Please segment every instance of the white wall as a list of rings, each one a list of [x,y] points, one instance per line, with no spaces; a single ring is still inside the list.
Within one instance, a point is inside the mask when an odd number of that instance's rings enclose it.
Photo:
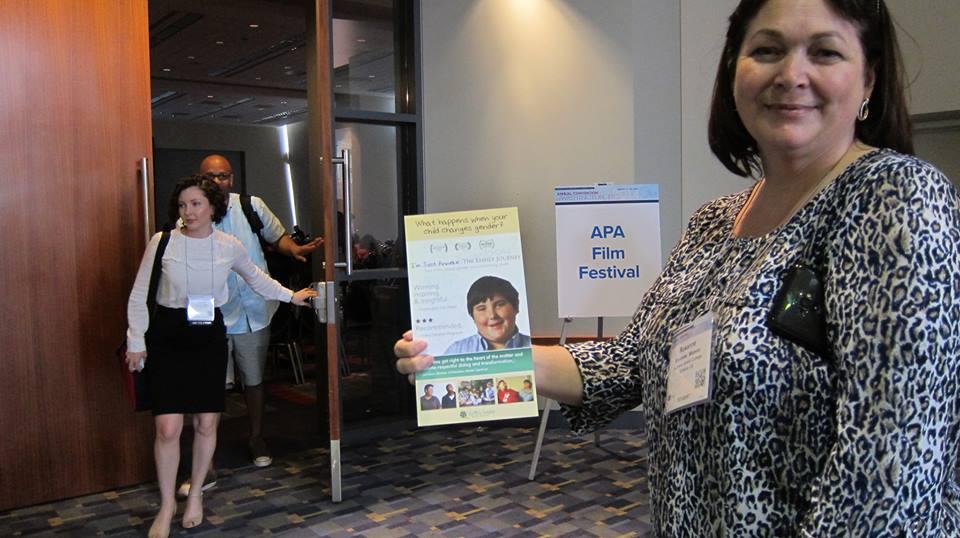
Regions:
[[[681,31],[680,6],[678,2],[668,0],[632,1],[634,96],[634,176],[638,183],[658,183],[660,190],[662,261],[666,259],[678,240],[685,220],[682,209],[682,162],[681,158],[682,138],[681,108],[682,96],[677,90],[681,85],[681,71],[677,62],[681,52],[681,43],[677,37]]]
[[[935,165],[960,188],[960,127],[955,122],[951,127],[928,128],[920,129],[915,132],[914,143],[917,156]]]
[[[287,125],[287,129],[289,145],[289,156],[291,167],[291,177],[294,188],[295,201],[299,227],[311,236],[322,236],[322,222],[314,223],[310,221],[310,215],[315,212],[308,205],[322,206],[322,199],[312,200],[310,192],[309,169],[309,160],[311,148],[309,142],[309,126],[307,120]],[[286,219],[282,219],[286,224]]]
[[[898,26],[898,41],[905,59],[907,79],[913,82],[910,86],[910,114],[920,114],[960,110],[960,72],[957,68],[957,52],[960,48],[960,3],[956,0],[886,0],[887,5]]]
[[[706,202],[722,195],[748,188],[753,182],[728,172],[710,152],[707,137],[707,125],[714,81],[727,27],[727,18],[737,4],[737,0],[681,0],[681,52],[680,61],[682,73],[681,89],[682,101],[682,212],[684,224],[696,209]]]
[[[635,181],[634,70],[634,2],[499,0],[424,0],[421,6],[423,70],[425,203],[428,212],[511,206],[519,206],[533,335],[558,335],[553,194],[553,186],[608,181],[630,183]],[[653,138],[677,116],[663,111],[646,110],[645,134]],[[579,321],[573,334],[595,334],[595,322]],[[607,333],[623,327],[623,320],[609,320]],[[667,20],[662,29],[676,31],[677,22]],[[644,181],[659,179],[668,183],[670,178],[642,177]],[[657,30],[656,20],[643,24]]]
[[[898,23],[898,39],[905,61],[906,76],[909,82],[910,113],[929,115],[926,122],[915,124],[914,142],[916,154],[940,168],[955,184],[960,185],[960,126],[955,113],[960,110],[960,72],[957,68],[956,56],[960,46],[960,3],[956,0],[887,0],[887,5]],[[954,119],[939,122],[931,118],[945,115]]]

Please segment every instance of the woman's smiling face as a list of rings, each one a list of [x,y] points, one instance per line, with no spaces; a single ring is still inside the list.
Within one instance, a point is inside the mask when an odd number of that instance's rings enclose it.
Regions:
[[[737,60],[733,91],[738,114],[747,130],[756,141],[762,157],[808,154],[819,155],[839,146],[852,144],[857,114],[863,99],[869,97],[873,83],[873,73],[867,69],[857,27],[850,21],[834,13],[824,0],[769,0],[758,12],[748,27]]]

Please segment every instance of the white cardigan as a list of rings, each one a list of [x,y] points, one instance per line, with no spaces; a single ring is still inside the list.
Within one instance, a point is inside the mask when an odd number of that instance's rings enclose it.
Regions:
[[[157,304],[171,308],[186,308],[188,294],[213,295],[216,307],[223,305],[228,298],[227,278],[231,270],[240,275],[263,298],[288,302],[292,300],[293,292],[280,284],[258,268],[250,259],[246,251],[238,240],[232,236],[217,230],[205,238],[193,238],[186,236],[178,230],[173,230],[162,259],[162,272],[157,291]],[[146,349],[144,335],[149,325],[149,316],[146,300],[155,255],[161,234],[157,233],[151,239],[144,253],[128,303],[127,349],[131,351],[142,351]]]

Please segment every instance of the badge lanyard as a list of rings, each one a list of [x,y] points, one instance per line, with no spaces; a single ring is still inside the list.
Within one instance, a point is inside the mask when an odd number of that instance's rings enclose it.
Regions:
[[[214,263],[213,234],[210,234],[210,241],[211,279],[210,294],[190,294],[189,277],[189,270],[187,242],[185,237],[184,244],[184,257],[185,277],[187,296],[187,320],[189,325],[211,325],[215,318],[215,302],[213,294],[214,286]]]
[[[782,226],[776,229],[766,237],[762,246],[758,247],[753,260],[747,268],[739,274],[731,277],[720,292],[715,294],[708,293],[704,301],[706,313],[716,312],[716,306],[720,300],[728,295],[730,291],[741,285],[747,276],[755,272],[770,253],[782,230]],[[719,263],[696,283],[692,297],[698,297],[702,295],[704,289],[716,283],[718,276],[725,268]],[[726,231],[724,241],[718,250],[721,255],[720,259],[730,259],[731,244],[735,239],[731,236],[740,218],[736,218],[730,230]],[[750,194],[743,206],[744,208],[750,205],[760,187],[759,182]]]
[[[707,301],[708,311],[712,311],[721,297],[726,297],[732,289],[742,285],[745,278],[757,271],[770,253],[790,219],[798,212],[812,199],[836,178],[843,169],[863,154],[853,150],[855,146],[851,146],[847,151],[821,178],[816,185],[797,201],[787,214],[786,218],[773,230],[749,267],[736,278],[732,279],[724,288],[723,293]],[[749,208],[766,178],[763,178],[755,187],[741,210]],[[725,245],[729,244],[732,233],[740,219],[739,213],[727,237]],[[733,282],[737,286],[732,286]]]

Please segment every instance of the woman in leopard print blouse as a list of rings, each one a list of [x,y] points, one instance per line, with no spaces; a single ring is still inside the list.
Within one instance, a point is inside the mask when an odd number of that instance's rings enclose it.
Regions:
[[[749,190],[707,203],[693,217],[657,281],[642,299],[631,324],[612,341],[533,348],[539,391],[564,403],[563,411],[575,432],[588,432],[641,404],[649,433],[652,517],[657,536],[721,537],[960,536],[960,492],[956,484],[960,333],[960,200],[954,186],[934,167],[914,157],[902,85],[902,69],[892,23],[882,0],[743,0],[732,14],[716,82],[709,128],[710,148],[731,172],[759,179]],[[773,333],[766,322],[785,275],[799,263],[811,268],[823,284],[822,317],[826,337],[821,349]],[[694,405],[674,408],[668,399],[681,396],[667,390],[672,355],[684,327],[710,312],[713,323],[709,339],[709,397]],[[410,373],[429,367],[433,360],[408,332],[396,345],[399,372]]]

